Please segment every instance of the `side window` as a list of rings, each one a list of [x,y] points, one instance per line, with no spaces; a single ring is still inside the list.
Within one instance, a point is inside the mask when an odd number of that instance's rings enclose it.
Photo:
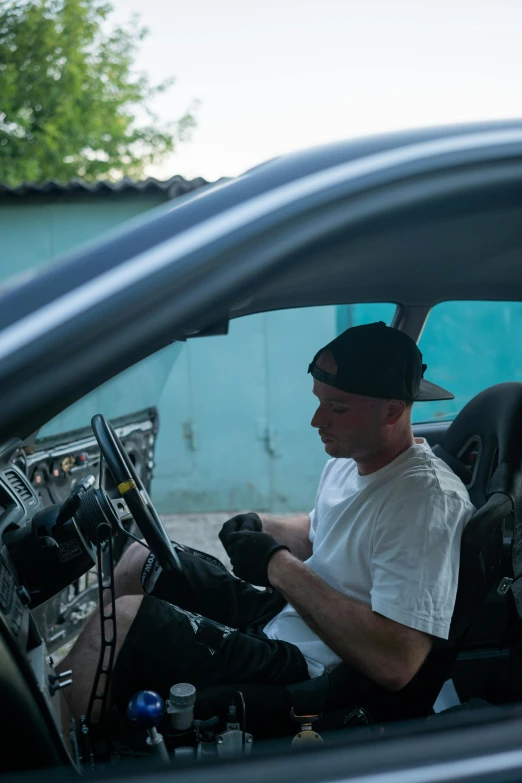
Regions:
[[[431,311],[419,343],[424,362],[428,365],[426,378],[447,388],[455,394],[455,399],[451,401],[415,404],[413,408],[413,422],[421,422],[453,419],[470,399],[489,386],[506,381],[522,381],[522,366],[519,347],[522,343],[522,303],[507,302],[453,301],[439,304]]]
[[[316,351],[349,326],[377,320],[391,321],[396,309],[394,304],[371,303],[352,306],[328,306],[282,310],[242,317],[231,321],[228,335],[188,340],[168,382],[159,407],[160,430],[157,445],[155,478],[152,487],[153,498],[161,511],[206,511],[248,509],[282,512],[308,511],[313,507],[318,481],[327,456],[310,422],[316,407],[308,366]]]
[[[159,414],[159,432],[156,440],[152,497],[160,513],[233,511],[248,509],[281,512],[307,511],[312,508],[320,474],[327,457],[315,431],[309,426],[317,403],[312,394],[312,379],[306,370],[316,351],[349,326],[380,320],[391,323],[396,305],[374,303],[279,310],[231,320],[228,335],[192,339],[171,345],[125,371],[83,398],[43,427],[38,437],[60,439],[60,435],[88,425],[93,414],[99,412],[113,418],[155,406]]]

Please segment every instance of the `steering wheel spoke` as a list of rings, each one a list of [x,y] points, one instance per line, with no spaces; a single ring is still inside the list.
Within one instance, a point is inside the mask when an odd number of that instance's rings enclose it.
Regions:
[[[154,507],[152,502],[119,438],[111,424],[103,415],[97,414],[92,418],[91,423],[95,437],[114,481],[118,488],[121,498],[113,503],[121,519],[121,510],[117,507],[118,503],[126,505],[151,551],[156,557],[162,568],[167,571],[181,571],[182,567],[178,556],[172,545],[162,522]]]

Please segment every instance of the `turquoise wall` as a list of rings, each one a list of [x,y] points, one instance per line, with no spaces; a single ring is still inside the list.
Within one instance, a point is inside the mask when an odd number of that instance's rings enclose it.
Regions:
[[[12,199],[0,198],[0,280],[16,276],[50,261],[73,248],[90,240],[119,224],[167,200],[164,194],[110,194],[110,196],[65,195],[54,199],[43,196]]]

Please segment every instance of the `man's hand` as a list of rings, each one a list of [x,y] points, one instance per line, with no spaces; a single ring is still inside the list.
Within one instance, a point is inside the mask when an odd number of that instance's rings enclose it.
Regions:
[[[253,512],[246,513],[237,515],[226,521],[218,535],[225,549],[228,554],[228,542],[230,534],[242,531],[261,532],[262,530],[262,522],[259,516]]]
[[[254,532],[244,529],[237,532],[232,532],[228,535],[226,548],[235,574],[241,579],[251,584],[263,586],[270,586],[267,573],[268,564],[272,556],[278,551],[283,549],[288,550],[286,546],[279,543],[271,536],[262,532]]]

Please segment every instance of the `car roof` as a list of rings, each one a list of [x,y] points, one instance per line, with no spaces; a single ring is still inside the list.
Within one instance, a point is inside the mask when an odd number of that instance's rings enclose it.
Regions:
[[[0,313],[0,434],[18,423],[29,431],[111,376],[175,338],[219,329],[231,317],[278,308],[363,301],[395,301],[406,310],[424,310],[445,299],[520,299],[522,288],[522,199],[522,121],[511,121],[416,131],[335,144],[273,160],[231,181],[158,209],[129,223],[4,293]],[[20,391],[24,376],[39,386],[40,406],[29,387]],[[56,393],[57,372],[61,381]]]
[[[0,317],[0,329],[47,301],[55,300],[65,293],[102,274],[116,269],[127,261],[213,218],[222,217],[245,204],[278,192],[283,203],[297,197],[307,184],[312,191],[328,190],[339,180],[363,180],[361,189],[371,193],[383,171],[391,171],[395,180],[412,178],[417,172],[461,170],[473,162],[489,163],[499,158],[511,163],[518,159],[522,150],[522,120],[512,120],[507,122],[481,123],[411,131],[331,144],[284,156],[263,164],[235,179],[214,187],[206,187],[128,222],[97,240],[60,259],[49,268],[22,282],[20,286],[5,292]],[[254,222],[257,214],[253,208],[248,219]],[[306,210],[301,203],[299,209]]]

